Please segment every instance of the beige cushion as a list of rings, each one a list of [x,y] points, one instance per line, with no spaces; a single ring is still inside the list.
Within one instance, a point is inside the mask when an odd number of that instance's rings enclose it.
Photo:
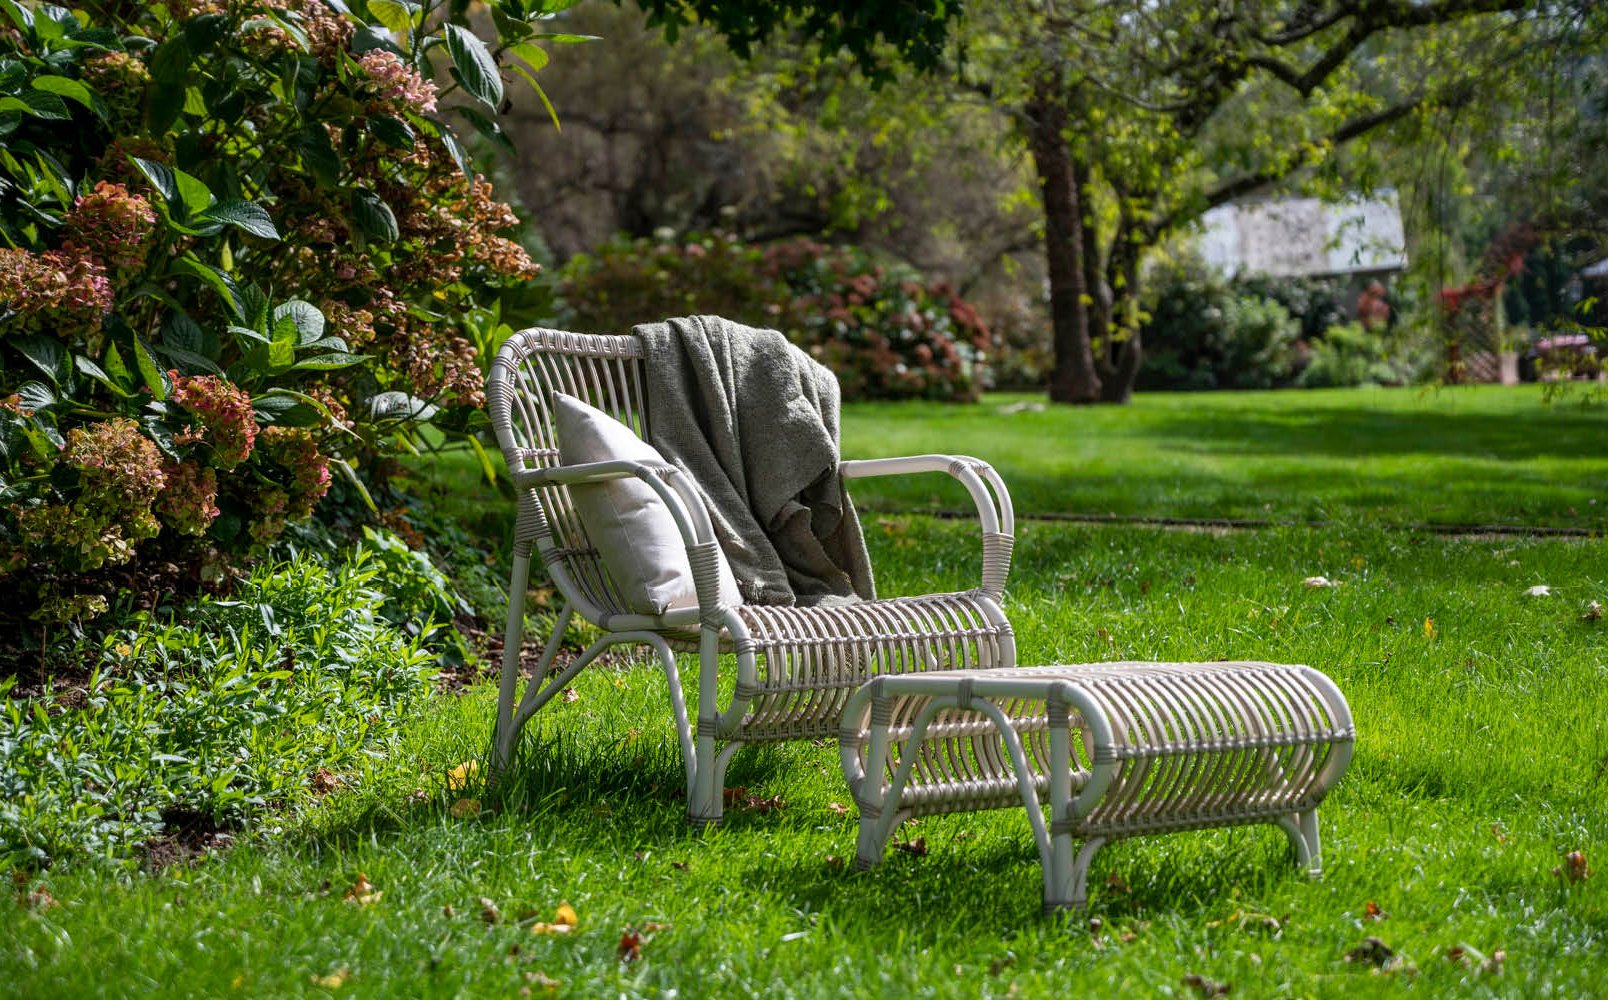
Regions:
[[[633,477],[569,488],[579,519],[630,610],[644,614],[661,614],[673,608],[697,607],[697,598],[684,541],[669,510],[649,485]],[[659,452],[607,414],[571,396],[555,392],[553,406],[561,464],[574,465],[614,460],[665,463]],[[729,566],[723,556],[719,560],[721,602],[728,607],[743,603]]]

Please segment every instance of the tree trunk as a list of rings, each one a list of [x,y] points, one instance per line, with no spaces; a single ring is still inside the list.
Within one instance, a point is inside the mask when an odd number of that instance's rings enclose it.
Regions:
[[[1139,274],[1140,246],[1130,238],[1130,226],[1120,225],[1109,256],[1107,274],[1113,303],[1107,314],[1107,342],[1120,332],[1126,336],[1107,353],[1115,355],[1108,373],[1103,376],[1102,397],[1103,402],[1124,403],[1129,402],[1142,358],[1142,344],[1138,318]]]
[[[1089,291],[1084,272],[1084,230],[1074,158],[1065,131],[1068,117],[1063,93],[1053,79],[1040,80],[1025,110],[1030,123],[1029,143],[1040,185],[1046,224],[1045,247],[1050,293],[1055,364],[1050,378],[1050,399],[1055,403],[1093,403],[1101,399],[1101,381],[1095,369],[1086,303]]]

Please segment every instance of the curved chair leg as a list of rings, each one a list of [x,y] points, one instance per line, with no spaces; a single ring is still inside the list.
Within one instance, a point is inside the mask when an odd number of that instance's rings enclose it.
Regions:
[[[1306,811],[1278,817],[1276,822],[1286,834],[1296,851],[1298,865],[1312,877],[1321,876],[1321,848],[1315,808]]]
[[[1056,886],[1056,891],[1053,897],[1047,895],[1044,904],[1044,912],[1048,915],[1056,912],[1085,909],[1087,902],[1087,876],[1094,855],[1106,842],[1107,838],[1097,836],[1090,838],[1083,843],[1072,862],[1068,876],[1064,883]]]

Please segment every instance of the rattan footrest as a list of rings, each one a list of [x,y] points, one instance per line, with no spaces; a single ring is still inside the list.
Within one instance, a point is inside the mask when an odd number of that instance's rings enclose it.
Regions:
[[[1355,736],[1347,702],[1329,678],[1310,667],[1241,661],[1204,663],[1115,663],[947,672],[878,677],[864,686],[846,706],[840,726],[843,769],[860,807],[859,864],[876,864],[895,825],[907,816],[1025,805],[1040,849],[1047,910],[1084,905],[1088,864],[1097,849],[1108,840],[1142,834],[1260,822],[1276,823],[1291,837],[1300,863],[1315,875],[1321,868],[1315,809],[1349,765]]]

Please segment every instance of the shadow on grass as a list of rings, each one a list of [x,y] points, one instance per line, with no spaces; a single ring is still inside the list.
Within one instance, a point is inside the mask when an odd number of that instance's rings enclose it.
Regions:
[[[1355,458],[1390,455],[1419,455],[1482,460],[1517,461],[1541,457],[1593,459],[1601,456],[1600,442],[1608,428],[1608,411],[1528,411],[1510,414],[1427,412],[1396,412],[1359,407],[1337,408],[1307,405],[1253,412],[1213,411],[1149,414],[1147,430],[1186,450],[1233,454],[1308,454]]]

